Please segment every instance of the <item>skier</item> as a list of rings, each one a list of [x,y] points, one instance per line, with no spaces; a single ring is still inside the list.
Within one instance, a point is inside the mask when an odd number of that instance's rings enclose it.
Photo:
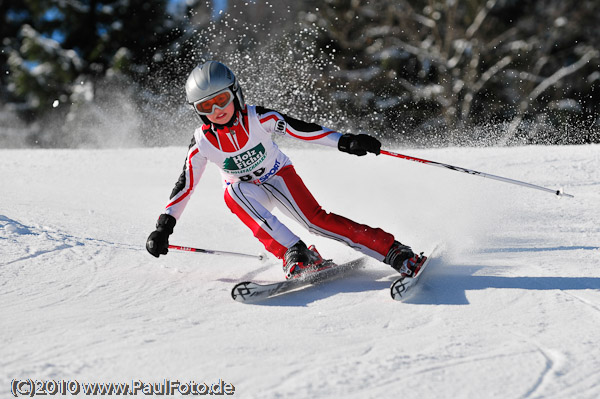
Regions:
[[[266,108],[245,104],[241,86],[232,71],[221,62],[209,61],[195,67],[190,74],[185,85],[187,99],[204,124],[194,132],[182,172],[170,196],[170,201],[156,223],[156,230],[147,238],[146,249],[155,257],[168,252],[168,240],[208,162],[214,162],[220,169],[225,185],[224,198],[229,209],[248,227],[267,250],[283,261],[283,267],[286,278],[296,278],[307,270],[315,270],[324,261],[313,245],[309,247],[272,214],[271,210],[276,207],[303,225],[312,233],[340,241],[359,251],[391,266],[404,276],[411,276],[424,258],[414,254],[410,247],[395,240],[393,235],[378,228],[373,228],[323,210],[296,172],[291,161],[271,139],[274,134],[337,148],[341,151],[359,156],[371,153],[379,155],[381,144],[376,138],[365,134],[342,134],[317,124],[305,122]]]

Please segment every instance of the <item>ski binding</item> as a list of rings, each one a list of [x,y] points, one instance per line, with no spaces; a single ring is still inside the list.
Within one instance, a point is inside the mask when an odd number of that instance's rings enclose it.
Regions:
[[[414,294],[415,288],[414,288],[420,278],[423,274],[428,265],[437,251],[439,247],[435,247],[428,256],[423,256],[425,259],[418,271],[414,277],[401,277],[397,279],[391,284],[390,288],[390,292],[393,299],[397,301],[403,301],[407,299],[410,295]]]
[[[362,257],[355,260],[339,265],[327,260],[325,266],[321,265],[320,270],[312,272],[308,272],[300,277],[273,283],[261,284],[255,282],[249,281],[240,282],[234,286],[231,292],[232,298],[236,301],[246,303],[256,302],[304,287],[325,282],[341,276],[353,270],[363,267],[367,257]]]

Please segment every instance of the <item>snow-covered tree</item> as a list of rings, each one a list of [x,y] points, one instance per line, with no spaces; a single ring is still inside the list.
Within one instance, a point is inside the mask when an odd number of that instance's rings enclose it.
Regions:
[[[342,71],[337,75],[349,92],[339,93],[339,98],[365,121],[365,125],[388,136],[402,138],[397,132],[421,132],[426,129],[442,136],[442,141],[460,141],[463,128],[467,126],[512,122],[501,141],[510,143],[523,119],[546,111],[549,103],[562,99],[568,93],[597,111],[599,107],[578,94],[587,91],[582,81],[593,80],[593,72],[598,70],[597,24],[592,22],[600,17],[600,5],[593,2],[545,0],[541,2],[504,0],[475,0],[464,2],[452,0],[411,1],[328,0],[324,2],[313,2],[314,8],[304,16],[305,21],[316,23],[323,27],[322,46],[335,53],[336,63]]]
[[[24,0],[20,9],[13,11],[6,17],[11,21],[24,20],[15,36],[5,46],[8,62],[7,87],[12,100],[20,104],[17,110],[29,120],[38,120],[52,116],[58,124],[74,120],[85,107],[99,107],[94,100],[100,85],[118,76],[122,78],[120,84],[125,92],[133,85],[139,85],[140,91],[153,88],[147,82],[151,68],[160,63],[163,53],[174,40],[181,36],[187,22],[185,13],[174,15],[167,12],[168,0],[74,0],[70,1],[52,0]],[[64,138],[48,140],[48,145],[66,142]]]

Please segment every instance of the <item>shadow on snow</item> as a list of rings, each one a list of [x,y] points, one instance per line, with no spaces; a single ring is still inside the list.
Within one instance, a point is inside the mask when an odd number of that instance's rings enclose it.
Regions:
[[[464,266],[448,264],[441,258],[432,260],[426,273],[421,279],[416,287],[413,295],[402,303],[407,304],[434,305],[465,305],[469,304],[466,294],[469,291],[482,290],[490,288],[501,289],[544,290],[577,290],[600,289],[600,277],[536,277],[474,276],[474,272],[488,266]],[[311,303],[342,293],[377,291],[384,291],[388,293],[391,282],[397,278],[397,274],[390,274],[387,270],[371,269],[367,265],[367,269],[358,270],[352,274],[340,279],[306,287],[302,289],[268,299],[254,304],[264,306],[306,306]]]

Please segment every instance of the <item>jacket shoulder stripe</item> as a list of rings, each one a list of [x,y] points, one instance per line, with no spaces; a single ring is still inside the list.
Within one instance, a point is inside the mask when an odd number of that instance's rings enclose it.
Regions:
[[[189,184],[187,184],[187,190],[183,194],[179,196],[173,201],[168,204],[166,208],[168,208],[178,203],[190,194],[193,188],[194,184],[194,179],[192,161],[193,156],[199,152],[199,148],[195,148],[189,155],[187,159],[187,168],[189,175]],[[177,194],[173,195],[172,193],[171,199],[175,198]],[[178,191],[180,192],[185,186],[185,185]],[[187,172],[184,170],[183,175]]]

